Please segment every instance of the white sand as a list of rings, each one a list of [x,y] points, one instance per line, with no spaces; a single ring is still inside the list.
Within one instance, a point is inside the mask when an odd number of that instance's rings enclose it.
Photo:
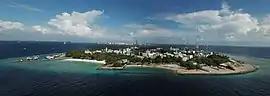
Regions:
[[[80,59],[63,59],[63,61],[72,61],[85,62],[98,63],[105,64],[107,62],[103,61],[94,60]]]

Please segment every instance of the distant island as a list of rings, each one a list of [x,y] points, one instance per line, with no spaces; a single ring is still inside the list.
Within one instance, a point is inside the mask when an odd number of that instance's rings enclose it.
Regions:
[[[80,50],[67,52],[64,60],[73,61],[85,61],[89,62],[102,63],[96,70],[121,70],[125,69],[129,67],[140,67],[161,68],[168,69],[178,74],[239,74],[253,72],[259,69],[251,64],[246,64],[243,62],[234,59],[224,54],[202,50],[186,48],[182,49],[176,48],[149,48],[131,47],[126,48],[112,49],[107,48],[101,49]]]

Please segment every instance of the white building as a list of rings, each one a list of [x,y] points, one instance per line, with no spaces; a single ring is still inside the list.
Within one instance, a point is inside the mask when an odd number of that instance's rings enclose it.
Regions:
[[[194,56],[193,55],[189,55],[189,59],[192,59]]]
[[[86,54],[88,54],[93,53],[89,50],[85,50],[84,53]]]
[[[186,61],[190,58],[187,57],[182,57],[182,61]]]

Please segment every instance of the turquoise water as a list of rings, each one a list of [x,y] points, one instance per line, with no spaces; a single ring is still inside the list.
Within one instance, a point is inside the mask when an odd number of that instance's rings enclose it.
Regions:
[[[237,75],[220,75],[222,76],[214,75],[176,75],[165,69],[149,68],[129,68],[126,70],[96,70],[99,64],[84,62],[75,62],[55,60],[49,60],[30,62],[13,62],[20,58],[0,59],[0,86],[0,95],[3,96],[8,93],[8,96],[20,96],[24,95],[29,96],[46,96],[56,94],[63,96],[74,96],[79,94],[81,96],[128,96],[126,95],[135,96],[147,96],[151,95],[160,96],[178,96],[182,94],[189,96],[193,95],[194,96],[198,95],[217,96],[215,95],[224,96],[252,95],[254,96],[269,95],[270,89],[269,90],[270,78],[270,65],[269,67],[270,60],[251,57],[233,56],[235,58],[243,61],[247,63],[254,64],[260,67],[259,71],[253,73]],[[192,91],[196,90],[196,92]]]
[[[134,67],[128,68],[124,70],[95,70],[101,65],[97,63],[81,62],[72,61],[54,60],[43,60],[28,62],[15,62],[15,61],[20,59],[20,58],[26,58],[24,57],[17,58],[13,58],[5,59],[0,60],[2,66],[6,66],[19,68],[29,70],[40,71],[44,71],[60,73],[69,73],[88,74],[94,74],[98,73],[111,74],[137,74],[135,73],[142,74],[151,74],[158,73],[156,74],[164,73],[173,74],[173,72],[169,70],[157,68],[146,68]],[[270,60],[268,59],[256,58],[252,57],[248,57],[233,55],[230,56],[239,60],[243,61],[246,63],[253,64],[260,67],[260,68],[259,72],[256,72],[248,74],[246,75],[254,74],[258,75],[263,74],[268,72],[268,70],[270,67],[268,63],[270,63]]]
[[[42,60],[30,62],[14,62],[19,59],[21,58],[11,58],[9,59],[4,59],[0,60],[2,66],[10,67],[14,67],[27,70],[50,72],[61,73],[68,73],[87,74],[118,74],[133,75],[137,75],[156,74],[173,74],[173,72],[169,70],[157,68],[144,68],[134,67],[128,68],[124,70],[95,70],[101,65],[97,63],[81,62],[70,61],[54,60]],[[253,64],[260,67],[260,70],[257,72],[246,74],[244,76],[248,75],[249,76],[268,75],[268,69],[270,68],[269,64],[270,60],[266,59],[264,59],[249,57],[237,56],[235,55],[231,57],[233,57],[246,63]],[[25,57],[20,57],[23,58]]]
[[[159,74],[163,73],[164,74],[171,73],[171,71],[169,70],[157,68],[142,68],[136,67],[128,68],[124,70],[95,70],[101,65],[97,63],[81,62],[72,61],[54,60],[43,60],[28,62],[16,62],[14,61],[21,59],[19,58],[12,58],[10,59],[4,59],[0,61],[2,66],[6,66],[19,68],[27,70],[50,72],[61,73],[65,73],[84,74],[114,74],[133,75],[142,75],[159,73]]]
[[[106,47],[111,48],[128,47],[126,46],[122,46],[81,43],[74,43],[64,44],[61,42],[20,42],[22,43],[1,41],[0,42],[0,96],[270,96],[270,59],[269,61],[270,53],[270,48],[266,47],[242,47],[220,46],[208,46],[211,51],[235,54],[239,55],[234,58],[253,64],[254,64],[260,67],[258,71],[253,73],[237,75],[176,75],[165,69],[131,68],[127,70],[115,71],[109,70],[111,71],[94,70],[99,64],[94,64],[82,62],[45,61],[37,62],[33,62],[15,63],[14,61],[20,58],[13,58],[16,57],[29,56],[41,54],[47,54],[61,52],[65,52],[73,50],[80,50],[88,48],[104,48]],[[153,47],[159,47],[163,48],[176,47],[178,48],[191,47],[195,48],[195,46],[177,45],[156,45]],[[27,51],[23,49],[27,47]],[[260,59],[262,58],[267,58],[269,59]]]

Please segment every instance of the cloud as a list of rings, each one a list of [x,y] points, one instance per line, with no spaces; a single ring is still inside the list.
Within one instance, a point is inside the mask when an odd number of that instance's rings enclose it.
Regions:
[[[230,6],[223,2],[221,10],[205,10],[196,12],[188,13],[178,14],[167,16],[166,15],[165,20],[170,20],[178,23],[182,26],[194,29],[197,29],[205,33],[200,33],[198,34],[205,35],[209,35],[212,37],[219,37],[216,39],[220,40],[224,40],[222,39],[218,39],[218,38],[222,38],[226,39],[230,41],[235,40],[240,40],[233,37],[238,37],[234,35],[243,36],[249,35],[249,33],[259,32],[261,26],[258,20],[250,15],[250,14],[242,12],[242,9],[235,11],[230,10]]]
[[[103,11],[95,10],[91,10],[93,11],[81,12],[74,12],[76,11],[69,13],[65,12],[55,16],[55,18],[53,18],[48,21],[47,20],[47,25],[45,25],[23,26],[23,24],[18,22],[4,21],[0,21],[0,32],[4,31],[8,31],[10,33],[4,33],[6,34],[2,35],[1,40],[5,38],[6,39],[8,40],[13,39],[18,40],[16,39],[29,40],[33,40],[33,38],[40,37],[36,39],[38,39],[45,40],[47,37],[47,40],[51,40],[53,36],[53,40],[61,40],[65,39],[68,40],[79,41],[96,42],[101,41],[105,42],[110,41],[120,41],[127,40],[127,38],[123,38],[124,35],[117,33],[121,33],[116,30],[112,30],[108,31],[108,29],[104,27],[97,25],[98,18],[102,16],[103,16]],[[15,29],[21,29],[17,31],[11,31]],[[12,37],[11,38],[3,37],[4,36]],[[19,36],[18,35],[18,34],[24,34]],[[26,36],[28,35],[32,37],[30,37]],[[26,37],[27,38],[22,38],[22,37]],[[32,35],[36,35],[36,37],[34,36]]]
[[[130,40],[134,42],[136,40],[137,40],[142,43],[147,43],[145,42],[152,43],[173,43],[177,44],[185,42],[182,39],[185,37],[183,36],[195,35],[192,33],[188,33],[180,31],[182,30],[178,30],[162,27],[164,26],[160,26],[153,24],[128,24],[124,26],[125,32],[128,33]]]
[[[268,15],[262,20],[261,20],[260,24],[261,24],[260,28],[260,32],[264,35],[268,37],[270,37],[270,15]]]
[[[24,27],[23,29],[24,25],[24,24],[18,22],[4,21],[0,20],[0,32],[8,31],[9,30],[24,30]]]
[[[104,11],[96,10],[92,10],[85,12],[64,12],[55,16],[47,21],[46,20],[47,24],[41,25],[27,26],[19,22],[5,21],[0,21],[0,32],[5,33],[5,35],[1,35],[0,39],[5,39],[9,40],[13,38],[17,39],[26,40],[61,40],[65,41],[69,40],[74,41],[99,42],[133,42],[137,40],[141,43],[147,43],[145,42],[154,43],[184,43],[187,41],[191,44],[195,44],[197,35],[200,35],[202,41],[208,41],[208,44],[236,44],[240,43],[251,44],[258,44],[256,42],[267,42],[270,38],[270,14],[264,18],[260,19],[254,17],[250,14],[245,12],[241,9],[234,11],[233,12],[227,4],[223,4],[220,10],[205,10],[194,12],[189,13],[171,14],[164,16],[163,14],[163,20],[176,22],[180,27],[175,29],[173,28],[167,28],[161,25],[155,24],[152,22],[147,22],[152,24],[127,24],[118,29],[114,29],[105,27],[99,24],[99,18],[105,16]],[[153,18],[149,17],[149,20],[161,20],[154,17]],[[15,6],[9,6],[12,7],[17,7]],[[106,18],[109,19],[114,19],[112,18]],[[18,34],[23,34],[19,36]],[[246,43],[251,42],[253,43]]]
[[[34,26],[32,26],[32,28],[34,31],[41,32],[43,34],[47,34],[50,30],[51,29],[45,28],[40,27],[42,26],[36,25]]]
[[[8,5],[8,7],[15,8],[20,8],[25,9],[30,11],[43,12],[44,12],[44,11],[38,8],[33,7],[28,5],[22,4],[11,4],[13,5]]]
[[[156,38],[161,37],[168,38],[172,36],[173,34],[172,30],[171,30],[157,26],[158,25],[150,24],[139,25],[137,24],[129,24],[124,26],[130,30],[131,31],[135,31],[131,33],[133,34],[132,35],[139,38],[140,37],[158,37]]]
[[[47,23],[57,30],[63,34],[74,35],[82,36],[86,37],[97,38],[102,36],[104,31],[104,29],[99,27],[100,26],[95,25],[96,20],[101,16],[102,16],[103,12],[104,11],[93,10],[92,11],[84,12],[85,13],[75,12],[75,11],[71,13],[67,13],[65,12],[59,15],[56,15],[56,18],[48,20],[50,21]]]

